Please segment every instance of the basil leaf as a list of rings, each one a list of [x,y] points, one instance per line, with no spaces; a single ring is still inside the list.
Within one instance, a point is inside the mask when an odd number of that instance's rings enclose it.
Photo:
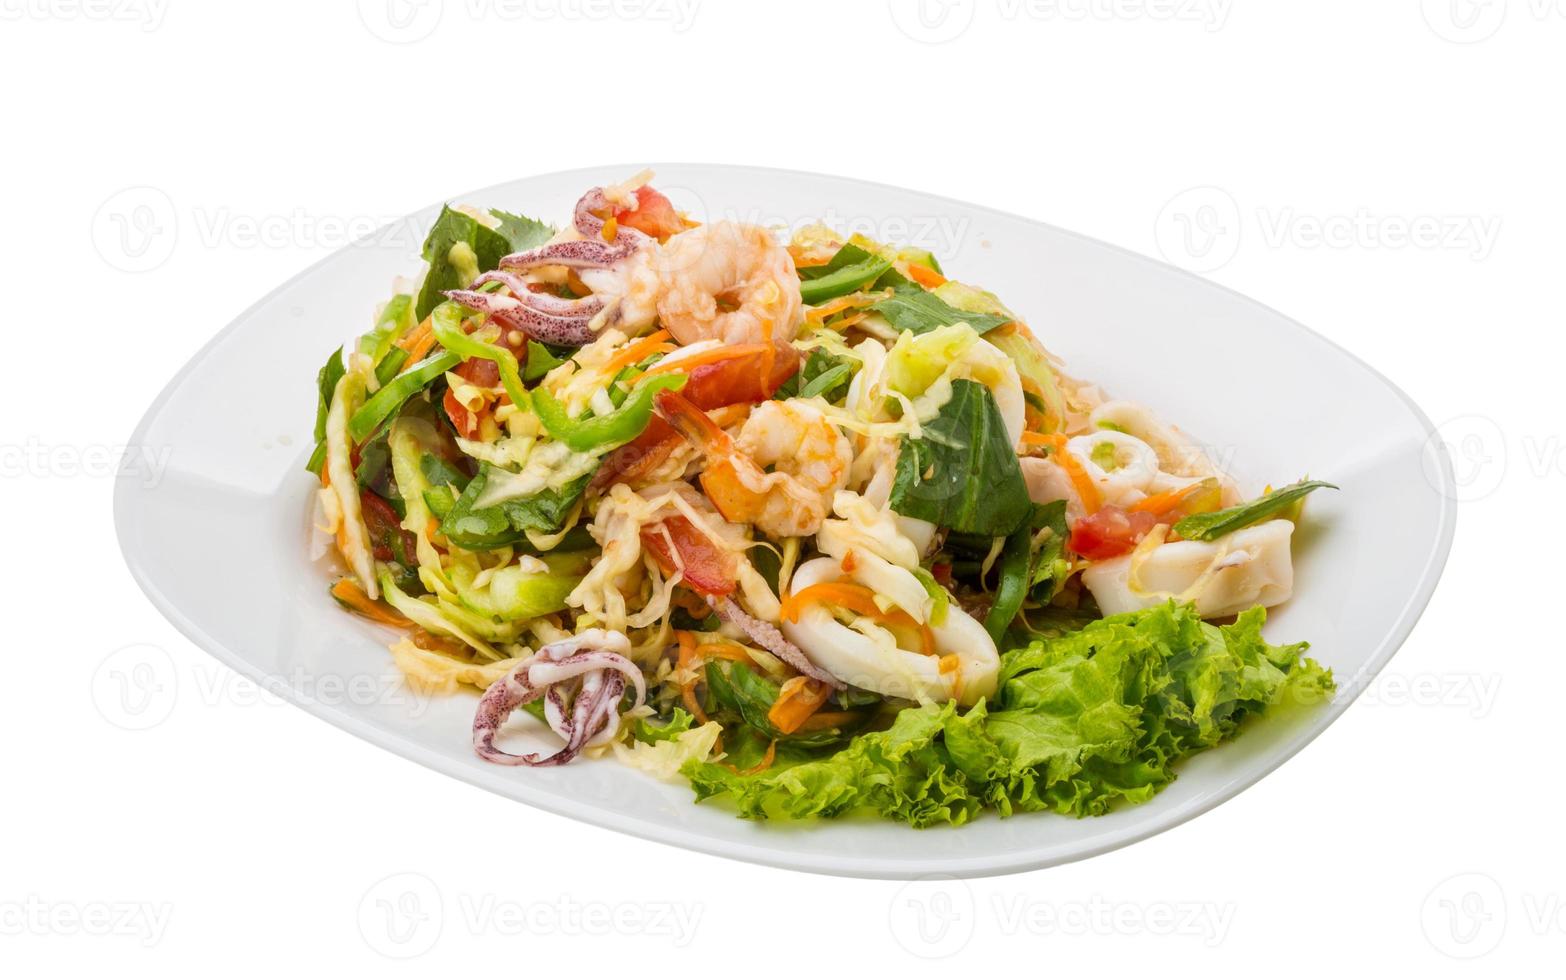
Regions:
[[[1030,573],[1031,523],[1026,521],[1005,539],[1000,562],[1000,577],[995,596],[984,623],[985,628],[997,645],[1001,644],[1003,635],[1020,610],[1028,590]]]
[[[1028,519],[1033,506],[999,410],[986,386],[961,378],[952,383],[952,397],[925,427],[923,439],[904,438],[899,451],[889,505],[894,511],[963,533],[1002,537],[1010,534]]]
[[[453,262],[452,249],[463,244],[471,251],[479,273],[497,267],[500,258],[509,252],[509,241],[501,234],[484,226],[467,214],[444,206],[422,246],[422,255],[430,266],[420,290],[415,311],[417,319],[421,320],[443,301],[445,291],[467,287],[472,277]]]
[[[774,399],[783,400],[794,397],[812,397],[819,395],[829,402],[835,402],[845,394],[858,362],[851,358],[832,354],[821,348],[813,350],[799,372],[785,382],[774,395]]]
[[[445,460],[431,453],[425,453],[420,460],[420,471],[431,486],[455,486],[459,492],[468,485],[468,478],[459,470]]]
[[[1065,583],[1069,572],[1069,563],[1065,560],[1064,551],[1069,532],[1066,517],[1066,501],[1060,500],[1036,506],[1032,524],[1034,528],[1048,527],[1052,533],[1045,538],[1033,560],[1033,567],[1028,586],[1031,597],[1041,604],[1049,602]]]
[[[1274,491],[1255,500],[1222,510],[1188,516],[1175,523],[1173,530],[1183,539],[1208,542],[1262,521],[1288,508],[1316,489],[1325,488],[1340,489],[1335,485],[1321,481],[1301,481]]]
[[[523,382],[537,381],[550,371],[569,360],[569,352],[559,355],[549,347],[530,338],[527,344],[527,359],[522,371]]]
[[[1009,318],[993,314],[967,312],[955,308],[933,293],[911,283],[893,286],[893,295],[869,307],[871,311],[879,313],[897,330],[919,333],[958,323],[966,323],[978,333],[983,334],[1010,321]]]

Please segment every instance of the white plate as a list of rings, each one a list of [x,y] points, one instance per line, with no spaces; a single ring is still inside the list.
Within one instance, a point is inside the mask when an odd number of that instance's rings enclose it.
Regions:
[[[1241,738],[1186,762],[1177,781],[1150,803],[1084,821],[1037,813],[1003,820],[987,813],[966,827],[922,830],[871,820],[798,825],[741,821],[717,804],[695,805],[685,785],[665,784],[607,760],[541,770],[506,769],[477,760],[468,744],[474,693],[429,701],[402,690],[385,645],[392,635],[341,611],[327,594],[325,572],[308,560],[306,523],[314,481],[302,470],[312,431],[315,373],[327,352],[363,328],[395,275],[416,272],[418,244],[438,205],[322,261],[257,302],[194,357],[151,406],[132,442],[170,452],[167,471],[154,486],[128,475],[116,487],[115,512],[121,547],[135,579],[173,624],[217,659],[344,729],[424,765],[540,808],[638,836],[748,861],[833,874],[888,877],[995,874],[1037,868],[1097,854],[1168,829],[1235,795],[1282,763],[1331,723],[1399,647],[1432,593],[1452,541],[1455,491],[1446,452],[1421,411],[1386,379],[1342,349],[1268,308],[1187,273],[1035,221],[934,196],[844,178],[764,169],[702,165],[659,165],[657,184],[694,215],[799,225],[825,215],[836,225],[934,248],[950,274],[996,291],[1079,376],[1146,404],[1206,442],[1251,492],[1307,474],[1340,483],[1342,491],[1314,494],[1295,544],[1297,597],[1273,613],[1266,632],[1275,640],[1310,639],[1314,656],[1334,669],[1344,693],[1330,705],[1253,725]],[[583,189],[628,176],[631,166],[527,178],[454,198],[562,222]]]

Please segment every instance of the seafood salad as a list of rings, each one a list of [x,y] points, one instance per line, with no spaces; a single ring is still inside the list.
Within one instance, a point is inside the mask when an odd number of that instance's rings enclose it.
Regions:
[[[877,815],[921,826],[1041,809],[1083,817],[1147,800],[1173,779],[1179,760],[1237,734],[1247,719],[1279,704],[1324,698],[1334,682],[1299,643],[1274,645],[1261,636],[1265,611],[1293,593],[1291,541],[1306,495],[1329,484],[1304,479],[1250,496],[1191,438],[1147,407],[1072,377],[997,295],[950,277],[935,254],[814,225],[783,232],[730,220],[696,223],[641,174],[619,185],[586,189],[561,227],[499,209],[446,206],[424,241],[422,276],[397,282],[367,332],[320,369],[312,472],[317,478],[316,548],[336,556],[331,594],[347,609],[394,631],[391,653],[409,683],[429,692],[477,694],[469,739],[482,760],[526,769],[611,757],[753,819]]]

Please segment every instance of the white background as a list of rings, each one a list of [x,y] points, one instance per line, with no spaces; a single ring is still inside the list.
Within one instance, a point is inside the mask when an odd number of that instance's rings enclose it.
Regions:
[[[259,3],[0,0],[5,176],[0,192],[7,345],[0,428],[6,524],[0,718],[6,785],[0,813],[0,959],[8,975],[280,976],[361,969],[389,976],[486,966],[497,972],[910,975],[987,972],[1317,975],[1391,967],[1404,974],[1538,973],[1566,957],[1566,850],[1559,841],[1561,692],[1566,680],[1556,571],[1566,464],[1561,391],[1563,181],[1559,138],[1566,4],[1519,1],[1061,0],[1049,3],[784,3],[453,0]],[[109,509],[114,454],[161,386],[208,337],[269,288],[376,224],[470,188],[550,170],[641,158],[758,163],[870,178],[1006,208],[1196,269],[1308,323],[1382,370],[1443,426],[1462,488],[1457,543],[1429,611],[1379,683],[1324,736],[1255,788],[1189,825],[1093,861],[1022,876],[919,886],[813,877],[681,852],[538,813],[390,756],[254,690],[179,636],[141,597],[116,553]],[[149,708],[130,714],[119,695],[135,663],[164,663]],[[279,378],[277,395],[310,408],[309,378]]]

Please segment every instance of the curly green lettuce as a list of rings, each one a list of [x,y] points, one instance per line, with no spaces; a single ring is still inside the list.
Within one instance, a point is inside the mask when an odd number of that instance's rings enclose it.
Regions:
[[[690,761],[682,769],[700,799],[728,798],[743,817],[828,817],[867,812],[919,826],[965,823],[985,807],[1002,814],[1047,810],[1075,816],[1099,815],[1120,804],[1145,802],[1175,779],[1175,763],[1233,736],[1246,719],[1280,704],[1319,704],[1335,689],[1330,670],[1303,656],[1308,644],[1269,645],[1261,636],[1266,612],[1258,607],[1243,614],[1230,626],[1201,622],[1192,607],[1172,604],[1108,618],[1056,639],[1041,640],[1003,655],[997,697],[961,713],[952,703],[904,709],[889,729],[859,736],[833,755],[745,776],[714,762]]]

